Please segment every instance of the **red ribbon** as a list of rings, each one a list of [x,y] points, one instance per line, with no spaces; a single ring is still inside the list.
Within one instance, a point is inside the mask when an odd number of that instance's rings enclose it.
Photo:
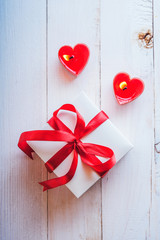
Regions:
[[[20,149],[24,152],[31,158],[34,151],[27,143],[27,141],[62,141],[68,143],[63,147],[53,156],[45,163],[45,165],[48,171],[51,172],[59,166],[72,151],[74,151],[74,154],[70,169],[69,169],[68,173],[63,176],[48,180],[40,183],[44,187],[43,191],[63,185],[69,182],[73,177],[75,173],[77,167],[78,159],[78,154],[80,155],[81,159],[85,164],[89,166],[95,171],[102,177],[114,166],[116,162],[115,158],[114,153],[110,148],[100,145],[89,143],[83,143],[80,139],[93,131],[109,118],[103,111],[99,112],[85,127],[85,122],[83,118],[74,106],[70,104],[65,104],[53,113],[53,117],[47,122],[54,130],[38,130],[25,132],[21,134],[18,145]],[[60,110],[65,110],[73,112],[77,114],[77,120],[74,132],[71,131],[57,116]],[[107,158],[106,162],[102,163],[96,156]]]

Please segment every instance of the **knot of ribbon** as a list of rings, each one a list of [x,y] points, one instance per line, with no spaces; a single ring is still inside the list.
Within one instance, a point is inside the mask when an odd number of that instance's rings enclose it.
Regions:
[[[43,191],[63,185],[69,182],[73,177],[76,171],[77,166],[78,162],[78,153],[80,156],[81,160],[95,171],[102,177],[114,166],[116,162],[114,152],[108,147],[91,143],[82,143],[81,139],[92,132],[108,119],[108,117],[105,112],[101,111],[85,126],[85,121],[81,115],[73,105],[69,104],[65,104],[53,113],[53,117],[47,123],[55,130],[39,130],[24,132],[21,135],[18,144],[19,148],[24,152],[31,158],[34,151],[28,144],[27,141],[59,141],[66,142],[66,145],[53,155],[45,164],[48,171],[51,172],[55,169],[66,159],[69,154],[73,151],[73,159],[69,171],[63,176],[44,181],[40,183],[43,187]],[[75,127],[73,132],[58,118],[58,114],[60,110],[64,110],[72,112],[77,115],[77,119]],[[103,163],[99,160],[97,156],[102,157],[108,159]]]

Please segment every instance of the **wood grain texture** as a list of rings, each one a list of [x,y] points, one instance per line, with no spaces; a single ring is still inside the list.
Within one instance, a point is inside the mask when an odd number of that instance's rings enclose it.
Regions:
[[[101,75],[102,81],[101,85],[102,93],[102,107],[107,113],[118,128],[130,139],[135,148],[125,156],[110,172],[103,180],[102,185],[102,203],[103,225],[103,239],[108,240],[112,239],[117,240],[126,240],[149,239],[150,212],[152,183],[151,175],[153,156],[153,149],[154,135],[153,128],[154,124],[153,117],[154,112],[153,85],[153,49],[148,49],[140,45],[138,41],[138,33],[150,29],[152,32],[152,1],[132,1],[122,0],[124,1],[113,0],[109,6],[108,2],[102,0],[101,15],[101,62],[102,70]],[[123,106],[118,105],[113,95],[112,84],[114,76],[119,72],[127,72],[133,77],[140,77],[145,83],[145,90],[141,97],[133,102]]]
[[[5,1],[0,1],[0,23],[1,27],[0,42],[0,50],[1,54],[0,61],[0,80],[1,84],[0,91],[0,113],[1,117],[0,126],[1,135],[0,146],[1,152],[0,175],[0,239],[5,240],[28,240],[47,239],[47,194],[42,192],[41,186],[36,183],[46,177],[46,171],[42,162],[38,158],[33,161],[26,157],[17,147],[18,139],[21,132],[39,127],[46,119],[46,43],[46,5],[43,0],[33,1],[23,1],[19,0],[13,1],[7,0]]]
[[[0,0],[0,27],[1,31],[0,40],[0,112],[1,116],[0,127],[0,147],[1,151],[0,160],[0,239],[5,240],[64,240],[160,240],[160,143],[160,110],[159,106],[160,78],[160,15],[160,5],[159,0],[120,0],[87,0],[63,0],[59,1],[47,0],[24,1],[20,0]],[[17,144],[20,133],[26,130],[42,128],[44,122],[51,117],[54,110],[61,105],[78,95],[81,90],[85,91],[94,103],[106,111],[112,121],[131,141],[134,145],[134,149],[125,156],[102,180],[97,183],[78,200],[65,186],[42,193],[42,188],[37,182],[53,177],[53,174],[47,174],[43,162],[37,157],[32,161],[28,158],[18,149]],[[112,84],[114,75],[122,71],[127,72],[133,77],[138,77],[145,81],[145,91],[138,99],[124,106],[118,105],[114,97]],[[78,43],[84,43],[88,45],[90,50],[90,57],[87,66],[77,78],[72,75],[61,65],[58,59],[58,51],[61,46],[66,45],[74,46]],[[154,49],[145,47],[146,42],[138,39],[139,33],[147,33],[149,29],[154,35]]]
[[[67,102],[72,98],[75,98],[80,91],[84,90],[95,103],[99,106],[100,99],[99,92],[100,87],[99,76],[99,24],[99,1],[95,0],[84,1],[64,0],[62,1],[48,1],[48,108],[49,116],[51,116],[54,109]],[[96,185],[91,188],[88,192],[78,199],[75,198],[71,192],[65,187],[54,189],[48,192],[48,239],[64,239],[68,240],[89,239],[87,240],[101,239],[101,186],[99,181]],[[79,76],[75,77],[68,72],[61,64],[58,59],[58,51],[62,45],[70,45],[73,47],[78,43],[84,43],[88,45],[90,50],[90,57],[87,66]]]
[[[159,240],[160,238],[160,185],[160,109],[159,105],[160,99],[160,70],[159,66],[160,62],[160,17],[159,13],[160,11],[160,2],[156,0],[154,0],[153,8],[154,12],[153,24],[154,28],[154,86],[155,106],[154,110],[155,118],[155,128],[154,126],[155,140],[154,138],[155,149],[154,147],[155,153],[154,160],[152,164],[153,168],[152,169],[152,202],[151,209],[150,230],[150,239]]]

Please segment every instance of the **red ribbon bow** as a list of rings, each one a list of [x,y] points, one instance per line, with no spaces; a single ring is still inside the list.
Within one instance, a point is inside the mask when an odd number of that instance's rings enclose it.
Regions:
[[[27,141],[63,141],[68,143],[63,147],[45,163],[45,165],[48,171],[51,172],[62,163],[69,154],[74,150],[74,154],[70,169],[69,169],[68,173],[63,176],[48,180],[40,183],[44,187],[43,191],[63,185],[69,182],[73,177],[75,173],[77,167],[78,159],[78,154],[80,155],[81,159],[85,164],[89,166],[95,171],[102,177],[114,166],[116,162],[115,158],[114,153],[110,148],[100,145],[89,143],[83,143],[80,139],[93,131],[109,118],[103,111],[99,112],[85,127],[85,122],[83,118],[74,106],[70,104],[65,104],[53,113],[53,117],[47,122],[54,130],[38,130],[25,132],[21,134],[18,145],[20,149],[24,152],[31,158],[34,151],[27,143]],[[70,111],[76,113],[77,117],[76,127],[75,125],[74,133],[59,119],[57,115],[60,110],[65,110]],[[104,157],[108,159],[106,162],[102,163],[96,156]]]

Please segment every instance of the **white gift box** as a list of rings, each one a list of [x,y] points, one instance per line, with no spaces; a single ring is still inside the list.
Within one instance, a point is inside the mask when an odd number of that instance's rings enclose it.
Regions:
[[[92,132],[86,136],[81,139],[82,142],[88,143],[92,143],[102,145],[111,148],[114,152],[117,163],[133,146],[122,134],[112,123],[109,119],[108,119]],[[81,161],[80,156],[78,156],[78,164],[76,172],[74,176],[71,181],[66,184],[70,191],[78,198],[83,194],[94,184],[100,179],[100,176],[93,170],[88,166]],[[44,141],[27,141],[28,145],[34,150],[45,163],[59,150],[66,144],[66,142]],[[100,111],[89,99],[86,95],[82,92],[74,101],[69,103],[74,105],[79,112],[83,117],[87,126],[87,123]],[[76,120],[76,114],[68,111],[61,110],[58,116],[73,132],[75,126]],[[67,173],[71,165],[72,160],[73,156],[73,152],[53,171],[58,177],[62,176]],[[53,130],[47,122],[43,129],[49,130]],[[107,160],[101,157],[98,157],[100,161],[104,162]]]

